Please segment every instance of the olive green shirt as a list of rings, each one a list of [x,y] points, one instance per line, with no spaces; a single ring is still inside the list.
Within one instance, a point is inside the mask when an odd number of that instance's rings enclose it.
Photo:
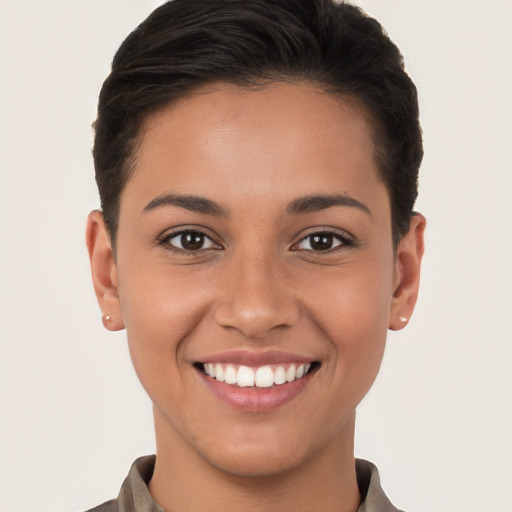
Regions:
[[[109,501],[87,512],[166,512],[152,499],[147,486],[152,476],[156,459],[154,455],[139,458],[133,464],[127,477],[124,481],[117,499]],[[395,508],[384,493],[380,485],[380,480],[377,468],[372,463],[357,458],[356,463],[356,472],[358,483],[363,500],[357,512],[401,512]]]

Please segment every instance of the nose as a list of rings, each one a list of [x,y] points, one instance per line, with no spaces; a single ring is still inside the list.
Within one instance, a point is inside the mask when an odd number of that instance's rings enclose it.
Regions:
[[[229,270],[224,275],[222,280],[220,297],[215,310],[215,319],[218,325],[239,332],[249,339],[263,339],[275,332],[293,326],[300,319],[300,305],[286,271],[283,267],[285,263],[277,261],[277,258],[260,254],[249,257],[239,257],[236,262],[230,261]]]

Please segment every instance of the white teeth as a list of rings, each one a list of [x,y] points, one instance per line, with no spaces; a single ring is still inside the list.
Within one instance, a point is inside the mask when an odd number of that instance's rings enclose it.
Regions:
[[[246,387],[269,388],[275,385],[280,385],[300,379],[307,374],[312,364],[289,365],[285,371],[286,365],[275,367],[274,371],[270,365],[262,366],[254,369],[250,367],[241,365],[236,370],[236,366],[231,364],[226,365],[219,363],[215,364],[209,363],[203,364],[204,373],[220,382],[224,382],[230,385],[237,385],[240,387]]]
[[[295,380],[296,376],[296,369],[295,365],[292,365],[287,369],[286,374],[286,381],[288,382],[292,382]]]
[[[224,377],[224,381],[228,384],[236,384],[237,382],[237,373],[235,369],[232,365],[228,365],[226,369]]]
[[[277,385],[284,384],[286,381],[286,374],[284,368],[280,366],[276,370],[274,376],[274,383]]]
[[[237,383],[239,387],[253,387],[255,382],[255,376],[254,372],[251,368],[244,366],[240,366],[238,370],[237,377]]]
[[[274,383],[274,374],[270,366],[264,366],[258,368],[255,375],[255,383],[256,387],[266,388],[271,387]]]
[[[219,364],[216,364],[215,367],[215,376],[216,380],[223,382],[225,380],[224,375],[224,371],[223,367]]]

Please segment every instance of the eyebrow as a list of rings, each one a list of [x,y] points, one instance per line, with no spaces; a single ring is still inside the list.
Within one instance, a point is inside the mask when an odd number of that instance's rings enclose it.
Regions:
[[[154,199],[144,207],[143,213],[148,213],[158,208],[165,206],[173,206],[183,208],[197,213],[214,216],[227,216],[226,210],[218,203],[212,200],[203,197],[192,195],[170,194],[162,194]]]
[[[329,195],[312,195],[301,197],[291,202],[288,206],[286,211],[290,215],[309,213],[313,212],[317,212],[331,207],[338,206],[354,208],[358,209],[370,215],[371,215],[370,209],[363,203],[348,195],[342,194],[333,194]]]
[[[370,209],[364,204],[348,195],[342,194],[334,194],[328,195],[320,194],[304,196],[296,199],[289,204],[286,210],[287,215],[295,215],[321,211],[336,206],[349,207],[358,209],[371,215]],[[203,197],[192,195],[170,194],[162,194],[154,199],[144,207],[143,213],[148,213],[163,206],[173,206],[183,208],[197,213],[214,216],[227,216],[227,211],[218,203],[214,201]]]

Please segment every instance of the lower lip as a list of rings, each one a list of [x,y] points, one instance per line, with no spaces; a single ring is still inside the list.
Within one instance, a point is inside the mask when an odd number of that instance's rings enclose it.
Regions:
[[[246,412],[267,412],[278,408],[286,404],[291,401],[305,389],[309,382],[312,375],[308,374],[303,377],[292,382],[268,388],[247,388],[230,385],[216,380],[206,375],[199,370],[197,371],[210,391],[218,398],[233,408]]]

